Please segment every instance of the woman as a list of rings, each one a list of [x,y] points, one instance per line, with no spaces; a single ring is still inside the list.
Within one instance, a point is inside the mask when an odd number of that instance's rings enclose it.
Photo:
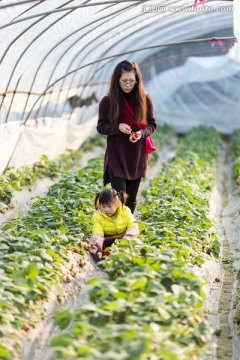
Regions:
[[[97,130],[100,134],[107,135],[107,146],[105,155],[104,170],[104,185],[111,183],[112,188],[118,191],[122,191],[128,193],[128,198],[126,204],[133,214],[136,204],[136,199],[141,179],[146,176],[148,158],[146,150],[146,138],[152,134],[156,128],[156,123],[153,114],[153,108],[151,99],[149,95],[145,93],[142,81],[142,76],[139,68],[136,63],[125,60],[121,62],[115,67],[110,83],[109,93],[108,96],[104,96],[99,105],[99,117],[97,126]]]

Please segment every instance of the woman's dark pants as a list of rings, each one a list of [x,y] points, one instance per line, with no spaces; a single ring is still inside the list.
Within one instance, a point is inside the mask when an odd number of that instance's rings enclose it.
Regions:
[[[108,166],[108,168],[107,168],[112,188],[116,190],[117,191],[121,191],[125,192],[129,195],[128,196],[126,204],[130,209],[132,213],[134,212],[136,205],[136,200],[139,187],[141,180],[141,178],[140,178],[133,180],[129,180],[114,176],[112,169]]]

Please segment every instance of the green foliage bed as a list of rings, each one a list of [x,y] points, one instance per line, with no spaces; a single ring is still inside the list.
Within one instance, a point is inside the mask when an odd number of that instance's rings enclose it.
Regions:
[[[204,299],[203,287],[205,280],[201,279],[195,269],[203,263],[207,257],[218,253],[218,244],[211,222],[208,217],[208,196],[214,183],[215,167],[218,151],[219,135],[212,129],[199,128],[191,132],[181,143],[178,154],[174,160],[166,164],[159,177],[151,182],[151,187],[143,192],[147,202],[139,209],[141,218],[141,236],[134,240],[120,239],[113,248],[110,258],[103,263],[108,279],[91,279],[89,286],[91,303],[74,312],[68,310],[58,314],[56,318],[62,330],[71,324],[69,331],[55,338],[52,343],[56,351],[55,359],[102,359],[104,353],[104,359],[162,359],[181,360],[192,356],[205,344],[209,341],[210,333],[202,307]],[[60,265],[62,261],[67,261],[70,252],[78,247],[82,252],[84,238],[89,235],[94,194],[102,188],[102,174],[103,158],[90,161],[86,169],[64,172],[59,183],[51,187],[46,198],[36,198],[26,215],[5,225],[3,234],[0,239],[1,282],[0,287],[0,332],[5,345],[0,346],[0,358],[12,359],[11,350],[6,341],[6,335],[17,335],[28,324],[32,325],[43,316],[41,302],[48,299],[49,292],[54,284],[62,280]]]
[[[118,240],[112,249],[110,258],[102,263],[109,278],[91,280],[89,286],[91,303],[74,312],[67,310],[57,315],[56,320],[62,329],[68,328],[68,332],[60,335],[51,341],[56,350],[55,359],[112,359],[131,360],[138,359],[175,360],[190,359],[200,352],[200,348],[209,341],[211,333],[202,308],[205,296],[203,290],[204,281],[195,270],[213,253],[218,254],[218,245],[212,224],[207,215],[208,209],[208,197],[214,182],[220,136],[212,129],[200,128],[192,131],[182,142],[176,158],[166,165],[159,178],[153,180],[149,189],[144,192],[146,203],[140,209],[142,235],[133,240]]]

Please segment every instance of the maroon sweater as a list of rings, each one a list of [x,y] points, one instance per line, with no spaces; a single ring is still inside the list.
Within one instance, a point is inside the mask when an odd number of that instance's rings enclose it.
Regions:
[[[147,99],[147,126],[141,129],[142,134],[142,138],[134,144],[129,139],[129,135],[120,132],[119,128],[119,124],[122,120],[115,124],[111,124],[108,118],[109,98],[108,96],[103,97],[99,105],[99,117],[97,126],[97,130],[100,134],[107,135],[107,146],[105,154],[104,169],[104,185],[110,182],[107,170],[107,165],[110,166],[115,176],[130,180],[146,177],[147,163],[148,161],[146,153],[146,147],[144,138],[152,134],[155,130],[157,125],[153,113],[153,107],[151,99],[148,94]],[[130,100],[130,94],[124,94],[126,99]]]

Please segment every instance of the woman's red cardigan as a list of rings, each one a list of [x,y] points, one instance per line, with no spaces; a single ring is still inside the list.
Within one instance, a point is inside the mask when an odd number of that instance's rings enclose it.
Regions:
[[[134,180],[139,178],[146,177],[148,158],[146,152],[146,146],[144,138],[152,134],[155,130],[157,125],[153,113],[153,107],[151,99],[147,94],[147,126],[141,129],[142,134],[142,138],[134,144],[129,139],[129,135],[120,132],[119,127],[119,123],[125,120],[121,118],[117,124],[110,123],[108,115],[109,113],[109,96],[104,96],[99,105],[99,115],[97,127],[97,130],[100,134],[107,135],[107,146],[105,154],[104,167],[104,185],[110,182],[107,170],[107,165],[109,165],[115,176],[130,180]],[[125,98],[129,101],[130,99],[129,94],[126,94]]]

